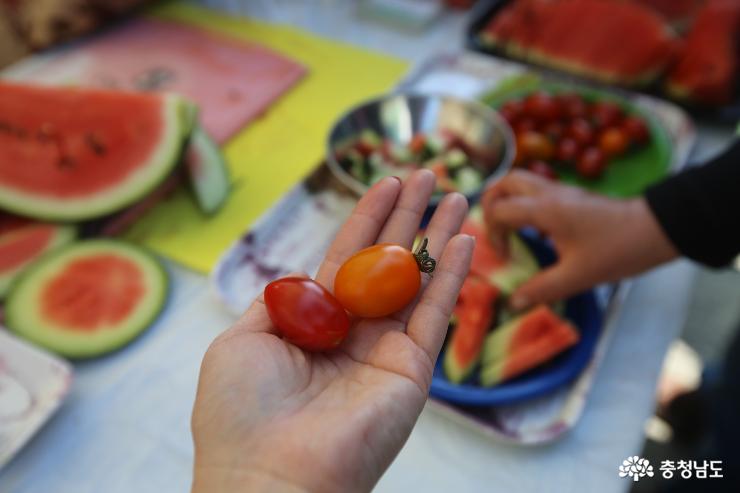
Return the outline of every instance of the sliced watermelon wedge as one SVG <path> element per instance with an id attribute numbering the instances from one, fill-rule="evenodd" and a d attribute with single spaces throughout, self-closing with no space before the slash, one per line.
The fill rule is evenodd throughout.
<path id="1" fill-rule="evenodd" d="M 650 8 L 635 2 L 607 0 L 518 0 L 511 2 L 493 18 L 480 35 L 481 42 L 499 48 L 514 57 L 575 73 L 606 82 L 632 86 L 648 84 L 654 80 L 672 60 L 676 45 L 676 36 L 664 19 Z"/>
<path id="2" fill-rule="evenodd" d="M 57 248 L 70 242 L 75 238 L 76 229 L 72 226 L 38 222 L 6 214 L 0 214 L 0 299 L 4 298 L 15 278 L 26 268 L 43 255 Z"/>
<path id="3" fill-rule="evenodd" d="M 580 334 L 570 323 L 562 319 L 546 305 L 540 305 L 493 330 L 484 343 L 480 381 L 482 386 L 493 386 L 517 376 L 546 362 L 578 342 Z"/>
<path id="4" fill-rule="evenodd" d="M 735 91 L 740 59 L 738 52 L 738 41 L 740 41 L 740 3 L 736 0 L 715 0 L 702 7 L 687 38 L 678 60 L 669 73 L 665 84 L 667 92 L 674 98 L 700 104 L 720 106 L 731 101 Z"/>
<path id="5" fill-rule="evenodd" d="M 500 291 L 486 281 L 473 276 L 468 276 L 463 284 L 454 313 L 456 324 L 446 348 L 443 365 L 447 379 L 454 383 L 459 383 L 465 380 L 472 373 L 479 361 L 485 337 L 493 322 L 495 311 L 495 302 Z"/>
<path id="6" fill-rule="evenodd" d="M 499 288 L 503 295 L 509 296 L 514 290 L 533 276 L 540 270 L 539 263 L 530 250 L 517 234 L 510 235 L 509 259 L 505 260 L 498 255 L 489 242 L 483 220 L 482 210 L 479 206 L 472 209 L 461 229 L 461 233 L 467 234 L 477 238 L 470 270 L 472 274 L 487 280 Z"/>
<path id="7" fill-rule="evenodd" d="M 189 116 L 182 99 L 176 96 L 144 93 L 131 93 L 75 88 L 55 88 L 13 84 L 0 82 L 0 207 L 24 215 L 44 220 L 77 221 L 101 216 L 128 206 L 151 191 L 168 176 L 177 163 L 185 137 Z"/>
<path id="8" fill-rule="evenodd" d="M 131 341 L 152 323 L 164 306 L 168 289 L 167 276 L 161 264 L 152 256 L 138 247 L 117 240 L 89 240 L 67 246 L 45 256 L 25 271 L 11 289 L 6 304 L 6 324 L 12 331 L 41 346 L 65 356 L 79 358 L 98 356 L 119 348 Z"/>
<path id="9" fill-rule="evenodd" d="M 194 128 L 184 157 L 189 179 L 199 208 L 206 214 L 214 214 L 225 202 L 230 192 L 230 181 L 225 159 L 219 147 L 205 131 L 197 124 Z"/>

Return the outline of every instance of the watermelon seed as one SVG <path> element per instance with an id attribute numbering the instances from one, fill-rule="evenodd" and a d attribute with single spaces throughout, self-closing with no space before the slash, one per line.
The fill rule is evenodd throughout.
<path id="1" fill-rule="evenodd" d="M 104 156 L 106 152 L 105 146 L 98 137 L 94 134 L 88 133 L 85 137 L 86 142 L 91 149 L 96 155 L 100 156 Z"/>
<path id="2" fill-rule="evenodd" d="M 14 136 L 20 139 L 26 139 L 29 133 L 24 129 L 20 127 L 17 127 L 9 123 L 5 122 L 0 122 L 0 131 L 9 135 Z"/>
<path id="3" fill-rule="evenodd" d="M 134 85 L 138 90 L 147 91 L 154 91 L 162 89 L 176 79 L 175 73 L 170 69 L 166 67 L 155 67 L 137 75 L 134 81 Z"/>
<path id="4" fill-rule="evenodd" d="M 60 168 L 72 168 L 75 166 L 76 162 L 74 159 L 66 155 L 62 154 L 58 160 L 58 164 Z"/>

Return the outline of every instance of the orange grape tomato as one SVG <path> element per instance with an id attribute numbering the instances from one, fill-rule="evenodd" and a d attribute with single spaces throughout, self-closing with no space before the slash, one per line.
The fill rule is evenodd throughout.
<path id="1" fill-rule="evenodd" d="M 279 279 L 268 284 L 264 291 L 264 299 L 269 317 L 282 336 L 288 341 L 303 349 L 311 351 L 325 351 L 336 348 L 346 336 L 350 325 L 349 317 L 340 303 L 332 294 L 317 282 L 307 278 L 293 277 Z"/>
<path id="2" fill-rule="evenodd" d="M 433 270 L 433 259 L 429 259 L 425 249 L 426 240 L 417 254 L 399 245 L 389 244 L 379 244 L 361 250 L 348 259 L 339 269 L 335 277 L 334 292 L 337 299 L 349 312 L 359 317 L 372 318 L 387 316 L 400 310 L 414 300 L 421 286 L 421 278 L 420 267 L 426 271 Z M 432 263 L 430 269 L 424 269 L 424 261 Z"/>
<path id="3" fill-rule="evenodd" d="M 611 127 L 602 132 L 599 138 L 599 146 L 603 153 L 608 157 L 619 156 L 625 152 L 629 145 L 629 137 L 623 129 L 616 127 Z"/>
<path id="4" fill-rule="evenodd" d="M 517 153 L 521 153 L 522 157 L 526 159 L 549 160 L 554 156 L 555 149 L 553 144 L 549 138 L 541 133 L 534 131 L 527 131 L 517 135 Z"/>

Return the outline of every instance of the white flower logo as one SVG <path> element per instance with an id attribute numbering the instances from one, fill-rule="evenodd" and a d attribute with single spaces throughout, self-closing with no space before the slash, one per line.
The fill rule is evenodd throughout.
<path id="1" fill-rule="evenodd" d="M 619 477 L 631 477 L 636 483 L 641 478 L 646 476 L 650 477 L 654 477 L 653 467 L 650 465 L 649 460 L 636 456 L 632 456 L 625 459 L 619 467 Z"/>

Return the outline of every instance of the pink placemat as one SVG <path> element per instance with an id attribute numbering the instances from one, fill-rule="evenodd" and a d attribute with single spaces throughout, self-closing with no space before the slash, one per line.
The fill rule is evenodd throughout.
<path id="1" fill-rule="evenodd" d="M 42 83 L 87 85 L 134 90 L 171 91 L 182 94 L 199 105 L 201 122 L 210 135 L 222 143 L 256 117 L 306 73 L 305 67 L 265 47 L 194 27 L 154 19 L 137 19 L 97 36 L 57 51 L 28 64 L 22 64 L 10 73 L 10 77 Z"/>

